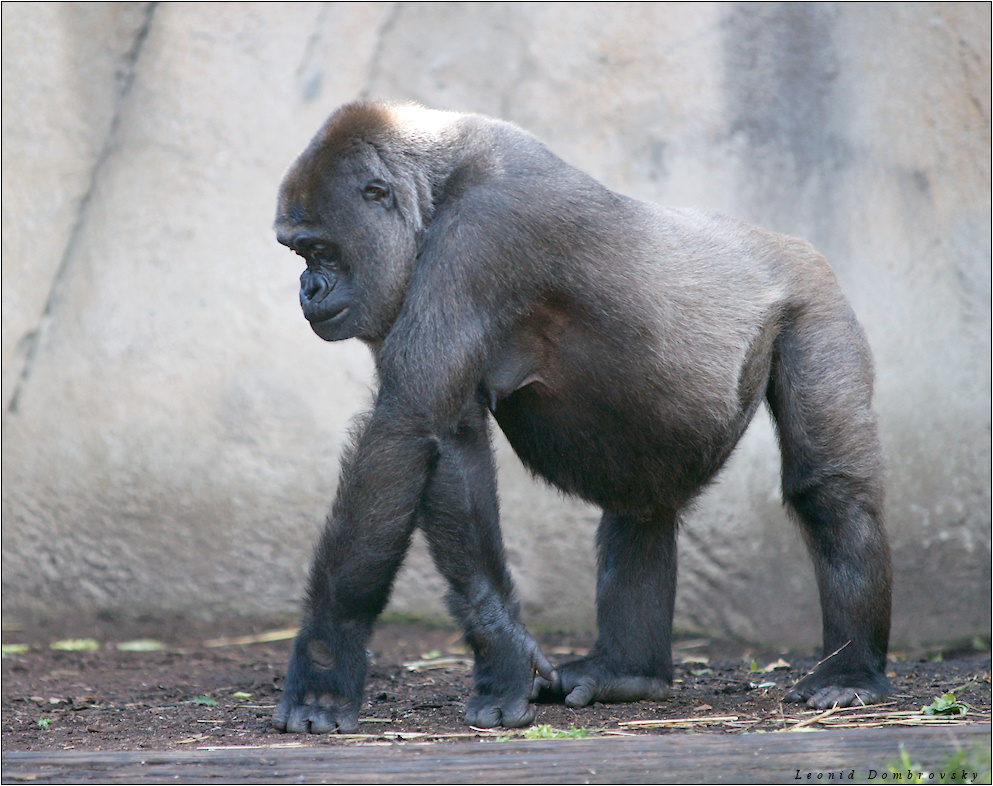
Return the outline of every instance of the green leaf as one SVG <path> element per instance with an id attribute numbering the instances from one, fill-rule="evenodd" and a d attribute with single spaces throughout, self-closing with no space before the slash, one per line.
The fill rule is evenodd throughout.
<path id="1" fill-rule="evenodd" d="M 128 652 L 146 652 L 159 651 L 164 649 L 164 645 L 160 641 L 152 639 L 138 639 L 118 643 L 115 645 L 117 650 Z"/>
<path id="2" fill-rule="evenodd" d="M 100 649 L 100 644 L 95 639 L 89 638 L 79 638 L 77 639 L 67 639 L 56 641 L 50 644 L 51 649 L 63 651 L 92 651 Z"/>
<path id="3" fill-rule="evenodd" d="M 244 700 L 252 698 L 252 694 L 247 692 L 242 691 L 238 691 L 232 694 L 233 698 Z"/>
<path id="4" fill-rule="evenodd" d="M 421 660 L 432 660 L 440 658 L 442 655 L 442 651 L 435 649 L 429 651 L 421 654 Z"/>
<path id="5" fill-rule="evenodd" d="M 926 715 L 964 715 L 968 712 L 969 706 L 963 702 L 959 702 L 955 697 L 953 693 L 949 692 L 937 698 L 929 705 L 921 707 L 921 712 Z"/>
<path id="6" fill-rule="evenodd" d="M 51 718 L 39 718 L 37 721 L 37 725 L 42 728 L 48 728 L 53 722 Z"/>
<path id="7" fill-rule="evenodd" d="M 217 706 L 218 704 L 217 700 L 213 698 L 209 697 L 205 695 L 198 695 L 193 701 L 191 702 L 198 706 Z"/>
<path id="8" fill-rule="evenodd" d="M 4 644 L 0 645 L 2 648 L 2 654 L 3 656 L 23 653 L 29 651 L 31 645 L 27 644 L 16 643 L 14 644 Z"/>

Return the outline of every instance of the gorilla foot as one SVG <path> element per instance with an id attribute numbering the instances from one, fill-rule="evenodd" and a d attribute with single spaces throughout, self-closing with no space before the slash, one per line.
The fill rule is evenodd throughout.
<path id="1" fill-rule="evenodd" d="M 800 680 L 783 700 L 787 702 L 806 702 L 807 706 L 814 709 L 828 709 L 834 706 L 843 707 L 866 705 L 880 702 L 889 693 L 889 683 L 881 673 L 867 677 L 847 677 L 837 674 L 819 674 L 817 670 Z"/>
<path id="2" fill-rule="evenodd" d="M 604 658 L 596 655 L 563 664 L 558 668 L 557 679 L 542 684 L 537 699 L 541 701 L 563 702 L 570 707 L 583 707 L 597 701 L 606 702 L 628 702 L 644 700 L 667 700 L 673 696 L 669 680 L 662 677 L 626 674 L 606 663 Z"/>
<path id="3" fill-rule="evenodd" d="M 273 714 L 273 724 L 278 730 L 293 733 L 345 733 L 354 732 L 358 726 L 359 702 L 345 701 L 340 697 L 327 694 L 316 696 L 309 694 L 304 695 L 298 704 L 291 697 L 285 694 Z"/>

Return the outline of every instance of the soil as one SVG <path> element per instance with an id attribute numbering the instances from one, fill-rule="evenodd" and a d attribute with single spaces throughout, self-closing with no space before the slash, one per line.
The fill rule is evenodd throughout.
<path id="1" fill-rule="evenodd" d="M 456 630 L 396 622 L 380 623 L 370 647 L 373 654 L 364 708 L 357 735 L 283 735 L 271 727 L 270 715 L 278 699 L 291 640 L 232 643 L 231 638 L 254 637 L 289 626 L 287 620 L 229 619 L 206 622 L 159 616 L 127 620 L 106 616 L 4 622 L 2 673 L 2 750 L 76 750 L 91 751 L 170 750 L 248 745 L 278 746 L 352 744 L 356 741 L 455 739 L 521 735 L 523 730 L 476 730 L 463 724 L 463 704 L 471 689 L 471 658 Z M 669 701 L 595 705 L 578 710 L 549 704 L 539 705 L 536 724 L 593 735 L 626 734 L 662 734 L 690 728 L 701 733 L 727 734 L 780 729 L 800 723 L 816 728 L 840 721 L 863 724 L 901 722 L 947 691 L 971 707 L 963 721 L 990 722 L 990 652 L 968 648 L 940 653 L 892 654 L 888 668 L 894 692 L 885 705 L 828 716 L 780 701 L 790 686 L 816 664 L 815 655 L 779 652 L 732 642 L 695 638 L 676 641 L 676 696 Z M 592 642 L 587 635 L 547 634 L 535 636 L 553 663 L 586 653 Z M 53 642 L 89 638 L 92 649 L 52 649 Z M 127 651 L 120 644 L 144 640 L 158 642 L 160 649 Z"/>

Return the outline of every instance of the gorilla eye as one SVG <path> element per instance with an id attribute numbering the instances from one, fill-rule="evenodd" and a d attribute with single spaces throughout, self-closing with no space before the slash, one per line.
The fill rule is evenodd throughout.
<path id="1" fill-rule="evenodd" d="M 392 190 L 389 184 L 381 180 L 376 179 L 368 182 L 363 188 L 362 193 L 364 198 L 368 201 L 380 203 L 388 207 L 391 203 Z"/>

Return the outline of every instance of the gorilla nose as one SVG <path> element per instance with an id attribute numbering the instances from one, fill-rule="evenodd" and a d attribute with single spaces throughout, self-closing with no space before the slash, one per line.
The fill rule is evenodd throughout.
<path id="1" fill-rule="evenodd" d="M 302 229 L 289 234 L 281 236 L 277 235 L 277 240 L 298 253 L 305 253 L 312 249 L 315 245 L 320 243 L 321 239 L 317 234 L 310 230 L 306 229 Z"/>
<path id="2" fill-rule="evenodd" d="M 332 288 L 329 282 L 325 276 L 318 272 L 307 270 L 302 273 L 300 280 L 300 295 L 301 305 L 316 304 L 321 302 L 328 294 Z"/>

